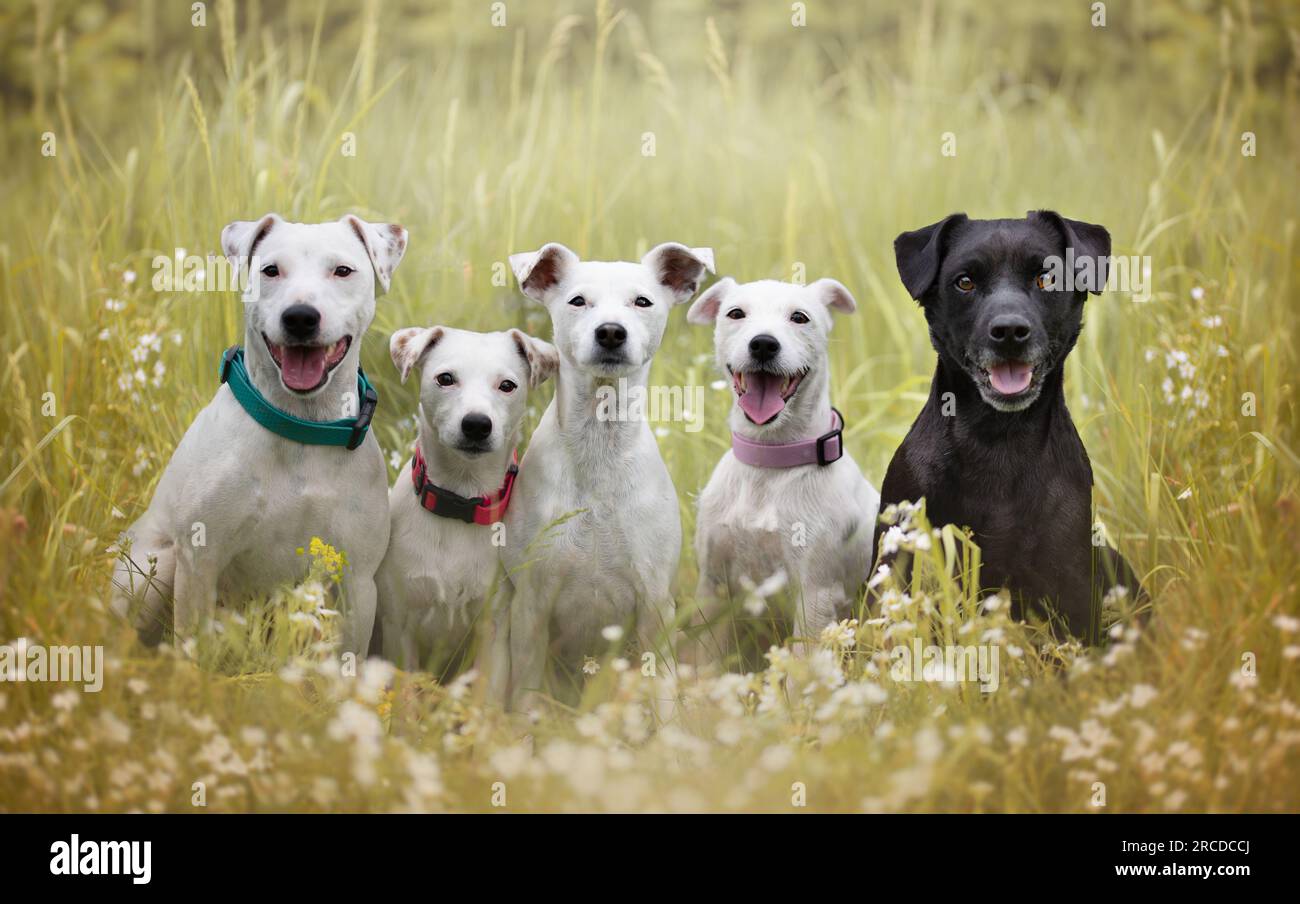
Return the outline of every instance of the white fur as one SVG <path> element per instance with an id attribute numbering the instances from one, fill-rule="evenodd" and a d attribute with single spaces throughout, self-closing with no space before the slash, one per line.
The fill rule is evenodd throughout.
<path id="1" fill-rule="evenodd" d="M 677 568 L 681 538 L 677 496 L 649 426 L 644 420 L 610 420 L 597 417 L 598 387 L 615 392 L 644 387 L 673 305 L 689 300 L 712 263 L 712 251 L 668 243 L 651 250 L 640 262 L 583 262 L 563 245 L 549 244 L 537 252 L 510 257 L 523 293 L 545 305 L 551 316 L 560 363 L 555 396 L 530 441 L 506 523 L 507 539 L 501 555 L 515 589 L 509 616 L 510 699 L 516 709 L 527 709 L 544 685 L 549 650 L 572 681 L 587 655 L 601 655 L 610 645 L 600 634 L 609 625 L 634 631 L 644 652 L 654 651 L 661 668 L 673 660 L 671 629 L 674 617 L 671 583 Z M 617 323 L 628 331 L 624 357 L 617 361 L 602 357 L 593 332 L 601 323 Z M 584 307 L 569 304 L 581 295 Z M 637 307 L 638 296 L 652 305 Z"/>
<path id="2" fill-rule="evenodd" d="M 530 386 L 536 387 L 554 372 L 558 359 L 553 346 L 515 330 L 484 334 L 440 327 L 399 329 L 390 342 L 393 359 L 404 377 L 417 365 L 421 368 L 418 442 L 426 463 L 428 479 L 436 485 L 466 497 L 493 494 L 500 487 L 515 448 Z M 388 550 L 377 576 L 384 657 L 407 669 L 426 666 L 440 675 L 450 662 L 472 646 L 490 597 L 502 586 L 499 558 L 499 526 L 469 524 L 425 511 L 415 494 L 408 460 L 389 495 L 391 526 Z M 467 451 L 461 422 L 468 413 L 490 417 L 493 428 L 483 451 Z M 446 388 L 437 382 L 440 374 L 449 374 L 456 381 Z M 503 392 L 506 380 L 516 388 Z"/>
<path id="3" fill-rule="evenodd" d="M 262 427 L 248 415 L 225 384 L 187 430 L 164 472 L 147 512 L 126 531 L 131 561 L 119 560 L 114 573 L 114 607 L 124 613 L 135 607 L 135 625 L 147 641 L 156 642 L 174 601 L 176 642 L 189 638 L 212 616 L 218 600 L 256 595 L 305 577 L 310 559 L 295 552 L 317 535 L 346 554 L 349 563 L 340 584 L 347 610 L 343 628 L 344 649 L 364 656 L 367 649 L 375 610 L 374 574 L 387 546 L 386 470 L 380 449 L 372 431 L 357 450 L 295 443 Z M 245 297 L 245 358 L 251 381 L 272 405 L 306 420 L 330 420 L 355 415 L 358 402 L 356 377 L 362 337 L 374 317 L 376 288 L 385 289 L 406 248 L 407 235 L 402 227 L 370 224 L 353 217 L 322 224 L 291 224 L 270 213 L 259 220 L 230 223 L 222 232 L 223 251 L 242 266 L 278 266 L 279 276 L 252 281 Z M 284 343 L 279 314 L 294 303 L 309 303 L 321 313 L 319 341 L 326 345 L 351 336 L 348 350 L 320 387 L 306 394 L 287 389 L 265 342 Z M 336 276 L 340 265 L 355 270 L 349 277 Z"/>
<path id="4" fill-rule="evenodd" d="M 734 636 L 728 622 L 732 607 L 746 602 L 747 592 L 783 570 L 789 589 L 768 599 L 791 624 L 797 637 L 815 639 L 822 629 L 847 613 L 867 575 L 879 496 L 848 453 L 826 467 L 813 464 L 784 468 L 760 468 L 739 462 L 729 449 L 722 457 L 700 497 L 695 542 L 700 574 L 697 597 L 700 608 L 688 657 L 701 664 L 729 653 Z M 698 299 L 687 314 L 693 324 L 715 324 L 716 361 L 727 374 L 752 369 L 749 340 L 762 333 L 776 338 L 782 347 L 774 365 L 784 373 L 808 372 L 782 412 L 766 425 L 754 425 L 735 402 L 728 420 L 733 433 L 759 442 L 784 443 L 816 437 L 830 430 L 828 335 L 832 325 L 831 309 L 853 312 L 854 298 L 836 280 L 822 279 L 805 287 L 769 280 L 740 285 L 728 278 L 720 281 Z M 809 316 L 803 325 L 790 320 L 796 310 Z M 733 309 L 746 315 L 740 320 L 727 317 Z"/>

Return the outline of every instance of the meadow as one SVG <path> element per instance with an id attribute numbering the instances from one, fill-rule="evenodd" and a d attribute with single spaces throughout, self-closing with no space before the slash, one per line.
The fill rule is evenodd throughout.
<path id="1" fill-rule="evenodd" d="M 1104 27 L 1088 2 L 691 3 L 660 2 L 260 4 L 216 1 L 198 25 L 189 3 L 4 3 L 0 16 L 3 222 L 0 245 L 0 643 L 104 645 L 107 670 L 97 694 L 67 684 L 0 682 L 0 811 L 911 811 L 1036 812 L 1295 811 L 1300 809 L 1300 460 L 1296 434 L 1299 8 L 1283 1 L 1109 3 Z M 957 530 L 903 512 L 904 542 L 925 565 L 915 586 L 884 586 L 885 605 L 828 632 L 806 658 L 775 649 L 756 673 L 645 676 L 616 644 L 589 668 L 581 704 L 528 719 L 494 711 L 473 675 L 444 684 L 371 661 L 352 675 L 338 663 L 328 591 L 338 551 L 317 546 L 311 580 L 223 617 L 222 630 L 196 657 L 144 649 L 108 605 L 114 541 L 143 510 L 178 438 L 215 391 L 219 354 L 243 334 L 237 293 L 155 290 L 155 260 L 218 254 L 221 227 L 271 211 L 304 222 L 350 213 L 407 226 L 412 242 L 363 344 L 363 363 L 382 396 L 374 427 L 394 475 L 414 435 L 415 387 L 401 386 L 386 349 L 395 328 L 436 324 L 550 334 L 545 311 L 520 295 L 505 264 L 508 254 L 560 240 L 588 259 L 634 259 L 662 240 L 714 248 L 719 276 L 843 281 L 859 304 L 832 332 L 833 400 L 847 419 L 846 446 L 875 485 L 925 398 L 934 361 L 922 314 L 896 277 L 892 238 L 958 211 L 995 218 L 1043 208 L 1108 227 L 1116 254 L 1143 260 L 1144 287 L 1089 298 L 1084 332 L 1067 365 L 1067 398 L 1093 463 L 1097 521 L 1143 576 L 1154 610 L 1144 623 L 1119 605 L 1105 645 L 1088 650 L 1010 620 L 1004 600 L 972 589 L 976 552 Z M 705 388 L 701 430 L 670 420 L 654 426 L 680 500 L 684 539 L 677 600 L 690 606 L 694 500 L 726 446 L 729 391 L 712 364 L 712 335 L 674 312 L 651 383 Z M 916 639 L 998 646 L 1000 687 L 898 679 L 888 651 Z M 671 721 L 656 725 L 647 701 L 668 692 L 681 700 Z M 550 393 L 533 397 L 530 428 Z"/>

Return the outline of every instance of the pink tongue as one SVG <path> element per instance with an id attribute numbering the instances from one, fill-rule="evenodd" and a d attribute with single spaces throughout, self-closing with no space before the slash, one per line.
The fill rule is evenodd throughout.
<path id="1" fill-rule="evenodd" d="M 744 375 L 746 389 L 740 396 L 738 401 L 741 408 L 752 421 L 758 424 L 764 424 L 776 417 L 785 407 L 785 401 L 781 396 L 780 390 L 785 381 L 782 377 L 761 372 L 751 372 Z"/>
<path id="2" fill-rule="evenodd" d="M 1010 361 L 997 364 L 989 371 L 990 381 L 994 389 L 1005 395 L 1012 395 L 1023 391 L 1029 386 L 1032 376 L 1032 368 L 1027 364 L 1021 362 Z"/>
<path id="3" fill-rule="evenodd" d="M 302 391 L 314 389 L 322 381 L 325 372 L 328 349 L 324 347 L 282 346 L 281 373 L 284 383 L 291 389 Z"/>

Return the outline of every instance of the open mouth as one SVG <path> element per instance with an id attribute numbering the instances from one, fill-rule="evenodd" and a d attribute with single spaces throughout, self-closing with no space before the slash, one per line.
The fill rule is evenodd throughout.
<path id="1" fill-rule="evenodd" d="M 1027 391 L 1033 382 L 1034 368 L 1030 363 L 1016 360 L 1001 360 L 982 370 L 992 389 L 1000 395 L 1008 397 L 1017 396 Z"/>
<path id="2" fill-rule="evenodd" d="M 784 409 L 797 390 L 808 370 L 795 374 L 781 374 L 764 371 L 735 371 L 728 368 L 732 375 L 733 387 L 740 407 L 748 419 L 756 425 L 764 425 L 774 420 Z"/>
<path id="3" fill-rule="evenodd" d="M 275 345 L 263 332 L 263 339 L 280 372 L 283 384 L 292 391 L 302 393 L 312 392 L 325 384 L 331 371 L 341 362 L 350 347 L 351 337 L 347 335 L 332 345 Z"/>

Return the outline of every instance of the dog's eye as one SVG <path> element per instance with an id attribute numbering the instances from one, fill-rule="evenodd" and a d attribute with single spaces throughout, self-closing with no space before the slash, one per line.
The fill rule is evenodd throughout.
<path id="1" fill-rule="evenodd" d="M 443 372 L 436 375 L 435 379 L 439 386 L 447 387 L 456 384 L 456 377 L 451 372 Z"/>
<path id="2" fill-rule="evenodd" d="M 355 270 L 347 265 L 340 265 L 334 269 L 334 276 L 341 278 L 345 278 L 351 275 Z"/>
<path id="3" fill-rule="evenodd" d="M 1048 290 L 1052 289 L 1054 285 L 1051 272 L 1049 271 L 1044 271 L 1037 276 L 1036 281 L 1037 288 L 1041 290 Z"/>
<path id="4" fill-rule="evenodd" d="M 586 305 L 585 299 L 581 296 L 576 296 L 569 300 L 568 304 L 572 306 L 578 307 L 582 307 Z"/>
<path id="5" fill-rule="evenodd" d="M 499 386 L 499 390 L 505 393 L 512 393 L 517 388 L 517 384 L 510 380 L 503 380 Z"/>
<path id="6" fill-rule="evenodd" d="M 638 296 L 634 301 L 635 306 L 642 308 L 648 308 L 652 306 L 652 301 L 644 296 Z"/>
<path id="7" fill-rule="evenodd" d="M 959 291 L 966 293 L 973 291 L 975 288 L 975 281 L 967 274 L 961 274 L 956 279 L 954 284 Z"/>
<path id="8" fill-rule="evenodd" d="M 803 311 L 796 311 L 791 314 L 790 319 L 793 322 L 797 324 L 805 324 L 809 322 L 809 318 Z"/>
<path id="9" fill-rule="evenodd" d="M 744 319 L 746 315 L 744 311 L 738 308 L 733 308 L 728 311 L 726 315 L 727 319 L 737 320 Z"/>
<path id="10" fill-rule="evenodd" d="M 278 266 L 274 264 L 269 264 L 261 269 L 261 274 L 269 278 L 276 278 L 279 274 Z"/>

